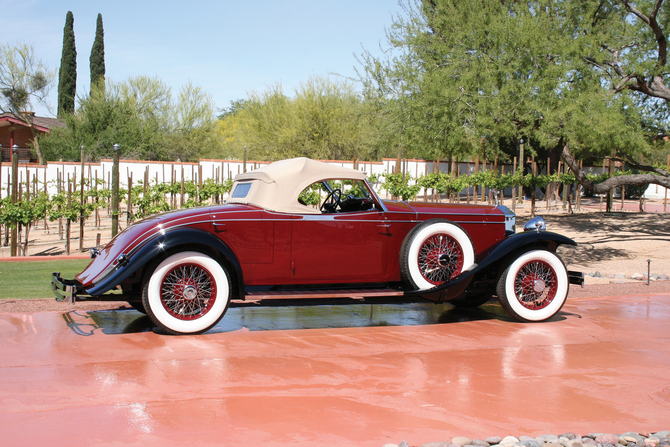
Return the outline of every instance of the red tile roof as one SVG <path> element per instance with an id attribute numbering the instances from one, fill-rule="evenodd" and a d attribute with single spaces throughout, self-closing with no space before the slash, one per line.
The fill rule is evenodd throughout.
<path id="1" fill-rule="evenodd" d="M 66 125 L 62 120 L 55 118 L 42 117 L 38 116 L 33 116 L 32 118 L 34 126 L 39 130 L 43 132 L 49 132 L 51 128 L 63 127 Z M 21 125 L 25 126 L 26 124 L 21 120 L 15 117 L 15 115 L 11 113 L 2 113 L 0 116 L 0 122 L 9 122 L 13 124 Z"/>

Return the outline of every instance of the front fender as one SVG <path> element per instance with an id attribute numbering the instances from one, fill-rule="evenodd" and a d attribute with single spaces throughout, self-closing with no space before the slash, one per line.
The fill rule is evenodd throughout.
<path id="1" fill-rule="evenodd" d="M 565 236 L 556 233 L 548 232 L 524 232 L 513 234 L 505 239 L 487 256 L 482 261 L 478 266 L 479 270 L 484 269 L 513 252 L 532 247 L 540 247 L 555 252 L 559 245 L 578 245 L 575 241 Z"/>
<path id="2" fill-rule="evenodd" d="M 125 262 L 117 263 L 115 267 L 98 282 L 89 288 L 85 289 L 85 293 L 91 296 L 98 296 L 112 289 L 155 258 L 181 245 L 192 247 L 196 245 L 205 245 L 229 261 L 237 281 L 239 296 L 244 296 L 244 284 L 241 267 L 236 257 L 231 249 L 219 239 L 207 232 L 201 230 L 181 228 L 166 232 L 158 235 L 147 242 L 138 250 L 127 257 Z"/>
<path id="3" fill-rule="evenodd" d="M 469 270 L 465 271 L 455 278 L 437 287 L 426 290 L 405 292 L 409 296 L 417 296 L 431 301 L 440 303 L 454 299 L 463 293 L 477 274 L 497 265 L 501 261 L 512 253 L 522 251 L 535 247 L 540 247 L 555 252 L 557 247 L 562 244 L 571 245 L 578 245 L 572 239 L 556 233 L 546 232 L 525 232 L 511 235 L 498 244 L 493 251 L 478 264 Z"/>

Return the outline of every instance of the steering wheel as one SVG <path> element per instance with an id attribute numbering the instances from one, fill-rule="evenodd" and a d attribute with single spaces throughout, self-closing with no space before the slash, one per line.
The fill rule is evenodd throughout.
<path id="1" fill-rule="evenodd" d="M 342 194 L 340 189 L 334 189 L 327 195 L 325 199 L 320 208 L 322 213 L 332 213 L 336 212 L 338 206 L 341 202 L 341 196 Z"/>

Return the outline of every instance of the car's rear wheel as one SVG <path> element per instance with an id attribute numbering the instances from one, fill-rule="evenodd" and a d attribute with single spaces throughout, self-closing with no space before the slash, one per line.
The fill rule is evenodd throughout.
<path id="1" fill-rule="evenodd" d="M 528 322 L 544 321 L 554 316 L 561 309 L 565 302 L 569 291 L 569 283 L 567 270 L 562 260 L 555 253 L 545 250 L 533 250 L 524 253 L 511 262 L 501 275 L 497 285 L 497 294 L 503 308 L 512 316 L 519 321 Z"/>
<path id="2" fill-rule="evenodd" d="M 193 334 L 205 332 L 217 324 L 226 312 L 230 299 L 230 284 L 228 275 L 223 267 L 212 258 L 199 252 L 188 251 L 171 255 L 158 265 L 144 285 L 142 297 L 142 301 L 147 314 L 156 325 L 165 332 L 173 334 Z"/>
<path id="3" fill-rule="evenodd" d="M 400 259 L 401 274 L 404 281 L 415 290 L 424 290 L 432 288 L 444 283 L 455 277 L 474 264 L 475 256 L 473 243 L 465 231 L 459 226 L 451 222 L 441 219 L 431 219 L 417 226 L 408 234 L 401 248 Z"/>

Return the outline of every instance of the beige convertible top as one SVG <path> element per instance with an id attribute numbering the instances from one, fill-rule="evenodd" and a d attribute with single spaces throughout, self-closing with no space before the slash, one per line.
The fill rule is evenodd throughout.
<path id="1" fill-rule="evenodd" d="M 252 204 L 270 210 L 282 213 L 321 214 L 320 210 L 298 203 L 298 197 L 305 188 L 318 181 L 334 179 L 363 180 L 367 177 L 365 173 L 357 170 L 336 166 L 302 157 L 275 162 L 254 171 L 236 175 L 228 203 L 239 203 Z M 234 197 L 242 194 L 247 187 L 247 194 L 242 197 Z M 239 190 L 239 194 L 235 191 L 241 184 L 245 184 Z"/>

